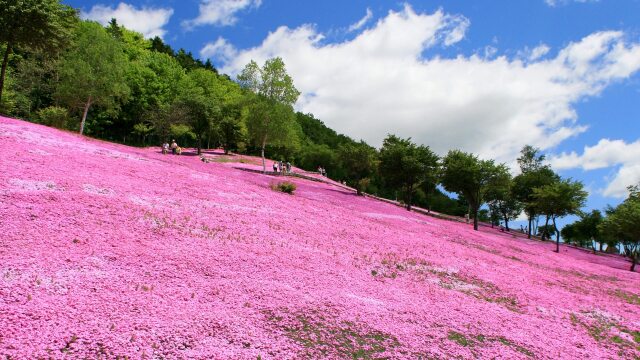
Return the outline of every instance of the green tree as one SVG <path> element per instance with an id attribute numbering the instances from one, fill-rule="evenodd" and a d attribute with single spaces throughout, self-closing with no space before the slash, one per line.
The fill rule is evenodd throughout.
<path id="1" fill-rule="evenodd" d="M 344 169 L 346 177 L 352 185 L 353 184 L 357 191 L 357 195 L 362 195 L 368 182 L 369 178 L 375 169 L 377 162 L 375 149 L 371 147 L 363 141 L 356 144 L 347 144 L 341 145 L 338 149 L 338 156 L 341 167 Z"/>
<path id="2" fill-rule="evenodd" d="M 505 165 L 497 165 L 496 172 L 488 184 L 485 197 L 490 209 L 491 213 L 495 213 L 499 215 L 499 218 L 503 220 L 505 224 L 506 231 L 510 231 L 509 225 L 509 221 L 516 219 L 519 216 L 523 209 L 522 204 L 515 198 L 513 191 L 513 178 Z"/>
<path id="3" fill-rule="evenodd" d="M 180 85 L 181 92 L 178 99 L 179 104 L 184 108 L 187 115 L 187 122 L 192 129 L 193 134 L 196 136 L 197 148 L 197 153 L 201 154 L 202 145 L 205 137 L 210 135 L 214 127 L 219 126 L 222 120 L 223 95 L 226 89 L 221 83 L 222 81 L 214 72 L 203 69 L 196 69 L 189 72 Z"/>
<path id="4" fill-rule="evenodd" d="M 481 160 L 475 155 L 457 150 L 452 150 L 443 158 L 442 165 L 441 183 L 447 191 L 457 193 L 463 196 L 468 202 L 474 217 L 474 230 L 478 230 L 478 210 L 485 201 L 485 194 L 491 181 L 502 171 L 504 165 L 495 165 L 493 160 Z"/>
<path id="5" fill-rule="evenodd" d="M 402 139 L 394 135 L 388 135 L 383 142 L 383 145 L 380 151 L 380 158 L 379 171 L 385 183 L 394 188 L 399 188 L 403 191 L 407 210 L 411 210 L 413 194 L 417 188 L 427 182 L 435 183 L 437 177 L 439 162 L 439 158 L 428 146 L 418 145 L 412 142 L 410 138 L 406 139 Z"/>
<path id="6" fill-rule="evenodd" d="M 583 188 L 583 184 L 578 181 L 573 181 L 570 179 L 563 179 L 539 188 L 535 188 L 533 192 L 533 204 L 538 211 L 552 220 L 553 230 L 556 236 L 556 252 L 559 252 L 559 247 L 560 233 L 557 227 L 556 219 L 573 214 L 579 214 L 586 201 L 588 194 Z"/>
<path id="7" fill-rule="evenodd" d="M 9 56 L 15 47 L 23 47 L 32 50 L 46 50 L 51 55 L 63 48 L 69 38 L 70 33 L 77 18 L 77 12 L 70 7 L 62 4 L 57 0 L 1 0 L 0 5 L 0 43 L 5 46 L 0 74 L 0 102 L 2 98 L 2 94 Z"/>
<path id="8" fill-rule="evenodd" d="M 553 183 L 559 179 L 558 175 L 553 172 L 549 165 L 544 164 L 545 155 L 539 154 L 540 150 L 529 145 L 525 145 L 521 151 L 521 156 L 517 159 L 521 173 L 515 177 L 512 191 L 515 199 L 523 205 L 524 211 L 528 219 L 528 236 L 530 239 L 533 231 L 533 220 L 538 217 L 539 211 L 536 209 L 533 197 L 534 189 Z"/>
<path id="9" fill-rule="evenodd" d="M 218 131 L 220 142 L 225 153 L 228 154 L 230 150 L 238 149 L 240 143 L 242 143 L 246 135 L 246 129 L 243 122 L 242 109 L 241 107 L 235 104 L 228 104 L 223 107 L 222 114 L 222 120 L 218 126 Z"/>
<path id="10" fill-rule="evenodd" d="M 292 107 L 300 94 L 293 84 L 293 79 L 287 74 L 284 63 L 281 58 L 277 57 L 266 61 L 261 69 L 254 60 L 247 64 L 237 78 L 240 86 L 256 96 L 251 96 L 249 111 L 250 115 L 246 124 L 251 138 L 261 149 L 263 173 L 266 169 L 264 151 L 267 143 L 281 143 L 286 142 L 288 136 L 293 135 L 293 124 L 295 120 Z"/>
<path id="11" fill-rule="evenodd" d="M 108 110 L 116 110 L 119 105 L 118 101 L 126 99 L 130 91 L 124 80 L 126 68 L 128 64 L 120 43 L 108 34 L 102 26 L 94 22 L 84 21 L 79 24 L 76 30 L 73 43 L 69 51 L 63 55 L 60 65 L 60 81 L 57 86 L 56 97 L 62 102 L 73 108 L 82 107 L 83 111 L 80 127 L 80 134 L 84 133 L 85 123 L 90 107 L 94 104 L 99 105 Z"/>
<path id="12" fill-rule="evenodd" d="M 640 258 L 640 187 L 637 185 L 628 188 L 630 194 L 626 200 L 608 213 L 599 228 L 605 238 L 615 241 L 621 241 L 625 255 L 631 259 L 631 265 L 630 270 L 633 271 Z"/>
<path id="13" fill-rule="evenodd" d="M 565 225 L 561 231 L 561 235 L 565 242 L 572 243 L 582 247 L 591 247 L 595 253 L 596 249 L 596 242 L 600 242 L 600 251 L 602 251 L 602 247 L 605 242 L 603 240 L 602 235 L 599 230 L 599 227 L 603 220 L 602 213 L 598 210 L 594 210 L 589 213 L 582 214 L 579 220 L 571 224 Z"/>

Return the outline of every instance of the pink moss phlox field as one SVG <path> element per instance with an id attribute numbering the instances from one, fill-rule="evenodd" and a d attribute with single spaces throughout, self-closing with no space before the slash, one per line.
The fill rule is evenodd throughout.
<path id="1" fill-rule="evenodd" d="M 158 148 L 138 149 L 104 142 L 13 119 L 0 119 L 0 358 L 145 358 L 234 359 L 364 358 L 425 359 L 429 358 L 570 359 L 637 358 L 640 354 L 640 274 L 628 272 L 628 262 L 617 256 L 596 255 L 563 246 L 560 254 L 553 253 L 554 244 L 520 239 L 488 229 L 475 233 L 469 225 L 414 214 L 389 204 L 359 196 L 338 186 L 294 178 L 297 187 L 294 196 L 274 191 L 268 187 L 275 177 L 234 169 L 239 166 L 260 167 L 255 163 L 203 162 L 196 156 L 161 155 Z"/>

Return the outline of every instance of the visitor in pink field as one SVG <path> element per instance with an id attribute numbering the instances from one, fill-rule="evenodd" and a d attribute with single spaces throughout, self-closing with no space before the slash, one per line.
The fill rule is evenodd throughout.
<path id="1" fill-rule="evenodd" d="M 278 164 L 279 163 L 275 162 L 273 164 L 273 170 L 276 174 L 278 171 Z"/>
<path id="2" fill-rule="evenodd" d="M 172 152 L 172 154 L 176 155 L 178 146 L 175 140 L 172 140 L 171 147 L 170 145 Z"/>
<path id="3" fill-rule="evenodd" d="M 169 148 L 169 144 L 165 141 L 162 146 L 162 154 L 168 154 Z"/>

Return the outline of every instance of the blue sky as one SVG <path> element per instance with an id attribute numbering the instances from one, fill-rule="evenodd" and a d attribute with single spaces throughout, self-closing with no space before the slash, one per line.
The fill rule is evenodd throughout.
<path id="1" fill-rule="evenodd" d="M 300 111 L 311 112 L 334 129 L 378 147 L 387 132 L 410 137 L 442 153 L 451 148 L 458 148 L 512 164 L 519 150 L 526 142 L 541 147 L 550 157 L 552 166 L 563 175 L 582 180 L 590 191 L 589 208 L 598 208 L 617 203 L 625 197 L 624 186 L 640 181 L 640 0 L 570 0 L 484 1 L 390 1 L 158 0 L 118 2 L 102 0 L 66 0 L 67 4 L 81 9 L 84 17 L 104 22 L 115 16 L 121 24 L 149 35 L 160 35 L 175 49 L 183 47 L 203 59 L 210 58 L 217 67 L 233 76 L 251 59 L 260 62 L 271 56 L 282 56 L 302 95 L 296 106 Z"/>

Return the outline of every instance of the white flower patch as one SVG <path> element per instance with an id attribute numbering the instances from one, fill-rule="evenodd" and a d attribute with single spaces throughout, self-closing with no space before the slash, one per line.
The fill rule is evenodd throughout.
<path id="1" fill-rule="evenodd" d="M 475 285 L 465 282 L 457 280 L 455 280 L 448 282 L 444 282 L 439 279 L 439 283 L 444 287 L 454 290 L 465 292 L 465 291 L 469 291 L 479 289 L 479 287 Z"/>
<path id="2" fill-rule="evenodd" d="M 29 153 L 34 154 L 45 156 L 49 156 L 52 155 L 52 154 L 46 151 L 39 149 L 32 149 L 34 150 L 29 150 Z"/>
<path id="3" fill-rule="evenodd" d="M 84 191 L 88 193 L 107 196 L 112 196 L 116 193 L 111 189 L 107 188 L 102 188 L 95 186 L 91 184 L 83 184 L 83 191 Z"/>
<path id="4" fill-rule="evenodd" d="M 385 304 L 384 303 L 383 301 L 367 297 L 359 296 L 351 293 L 347 293 L 346 296 L 363 302 L 369 304 L 377 305 L 381 306 Z"/>
<path id="5" fill-rule="evenodd" d="M 115 150 L 94 149 L 93 153 L 99 155 L 103 155 L 114 158 L 119 159 L 124 159 L 138 161 L 146 161 L 145 159 Z"/>
<path id="6" fill-rule="evenodd" d="M 406 217 L 398 215 L 389 215 L 391 214 L 374 213 L 368 212 L 363 214 L 366 216 L 371 217 L 377 219 L 392 219 L 406 221 L 411 221 L 413 220 Z"/>
<path id="7" fill-rule="evenodd" d="M 18 179 L 14 178 L 9 180 L 9 184 L 16 190 L 29 191 L 54 191 L 58 190 L 55 182 L 51 181 L 43 181 L 23 179 Z"/>
<path id="8" fill-rule="evenodd" d="M 140 206 L 151 207 L 153 206 L 151 201 L 143 197 L 138 196 L 134 195 L 130 195 L 128 200 L 135 204 Z"/>

